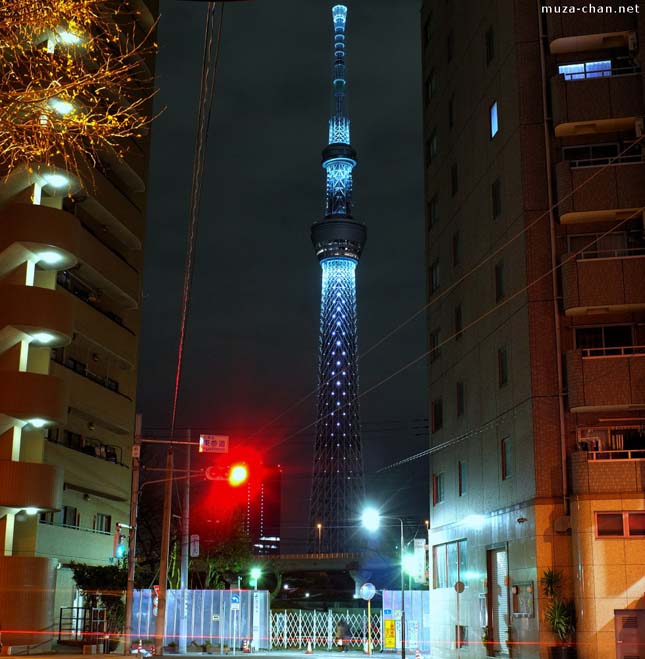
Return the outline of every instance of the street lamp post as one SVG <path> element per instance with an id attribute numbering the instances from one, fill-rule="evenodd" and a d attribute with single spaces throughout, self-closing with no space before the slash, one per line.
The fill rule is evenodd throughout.
<path id="1" fill-rule="evenodd" d="M 400 552 L 401 564 L 400 568 L 401 576 L 401 659 L 405 659 L 406 655 L 406 651 L 405 644 L 406 640 L 405 607 L 405 583 L 404 560 L 404 524 L 401 518 L 393 516 L 381 516 L 377 509 L 369 508 L 364 511 L 362 518 L 362 522 L 364 527 L 370 531 L 374 531 L 378 529 L 381 519 L 386 519 L 397 520 L 400 524 Z"/>
<path id="2" fill-rule="evenodd" d="M 319 521 L 316 526 L 318 535 L 318 552 L 320 555 L 321 551 L 321 539 L 322 529 L 322 525 Z"/>

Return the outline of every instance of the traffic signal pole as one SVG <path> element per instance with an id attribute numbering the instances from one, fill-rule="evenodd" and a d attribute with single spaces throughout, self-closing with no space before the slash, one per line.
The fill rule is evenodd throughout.
<path id="1" fill-rule="evenodd" d="M 180 571 L 182 607 L 180 618 L 180 632 L 178 642 L 179 653 L 186 653 L 187 643 L 188 601 L 187 597 L 189 585 L 188 583 L 190 536 L 190 478 L 186 478 L 184 485 L 184 493 L 182 507 L 182 527 L 181 550 L 181 560 Z M 190 474 L 191 462 L 191 444 L 186 444 L 186 471 Z M 190 442 L 190 430 L 187 431 L 187 441 Z"/>
<path id="2" fill-rule="evenodd" d="M 164 496 L 163 519 L 159 579 L 158 610 L 156 620 L 155 637 L 156 655 L 163 655 L 166 615 L 168 567 L 171 518 L 172 490 L 174 461 L 173 445 L 170 445 L 167 452 L 165 489 Z"/>

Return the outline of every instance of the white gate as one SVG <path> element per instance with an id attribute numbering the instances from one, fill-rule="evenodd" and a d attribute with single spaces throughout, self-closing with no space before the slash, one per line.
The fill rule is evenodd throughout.
<path id="1" fill-rule="evenodd" d="M 272 649 L 286 648 L 306 648 L 309 642 L 315 648 L 331 649 L 334 645 L 337 625 L 345 623 L 348 631 L 345 641 L 353 648 L 362 650 L 367 642 L 368 632 L 367 610 L 353 610 L 343 611 L 327 611 L 295 610 L 275 611 L 271 612 L 271 643 Z M 371 616 L 371 642 L 373 650 L 382 650 L 382 616 L 380 610 L 373 610 Z"/>

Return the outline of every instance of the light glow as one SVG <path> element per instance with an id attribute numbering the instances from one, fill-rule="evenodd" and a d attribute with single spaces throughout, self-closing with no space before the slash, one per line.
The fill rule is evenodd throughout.
<path id="1" fill-rule="evenodd" d="M 229 473 L 228 480 L 229 484 L 233 487 L 237 487 L 243 484 L 248 478 L 248 469 L 246 465 L 240 464 L 236 464 L 231 467 Z"/>
<path id="2" fill-rule="evenodd" d="M 34 418 L 27 421 L 28 424 L 37 429 L 41 429 L 42 428 L 46 425 L 47 421 L 44 419 L 38 418 Z"/>
<path id="3" fill-rule="evenodd" d="M 50 343 L 55 340 L 56 337 L 52 334 L 47 332 L 37 332 L 39 333 L 32 334 L 32 338 L 35 342 L 39 343 L 44 344 Z"/>
<path id="4" fill-rule="evenodd" d="M 54 265 L 59 263 L 63 260 L 63 256 L 60 253 L 52 251 L 46 251 L 38 254 L 38 260 L 43 262 L 49 265 Z"/>
<path id="5" fill-rule="evenodd" d="M 365 528 L 369 531 L 373 532 L 379 529 L 380 525 L 380 514 L 378 510 L 374 508 L 368 508 L 363 511 L 361 519 L 362 525 Z"/>
<path id="6" fill-rule="evenodd" d="M 69 114 L 75 110 L 74 105 L 71 103 L 57 98 L 50 101 L 50 105 L 54 111 L 63 116 Z"/>
<path id="7" fill-rule="evenodd" d="M 59 30 L 58 33 L 58 40 L 62 43 L 66 45 L 75 45 L 79 44 L 82 40 L 80 36 L 68 30 Z"/>
<path id="8" fill-rule="evenodd" d="M 54 188 L 59 189 L 69 185 L 69 179 L 65 176 L 61 174 L 55 173 L 49 173 L 42 176 L 47 185 L 49 185 Z"/>
<path id="9" fill-rule="evenodd" d="M 28 507 L 24 509 L 24 510 L 27 515 L 32 516 L 36 515 L 39 511 L 39 509 L 35 507 Z"/>

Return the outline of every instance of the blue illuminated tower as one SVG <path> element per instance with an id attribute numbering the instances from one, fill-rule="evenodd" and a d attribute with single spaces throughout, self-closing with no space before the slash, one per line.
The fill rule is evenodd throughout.
<path id="1" fill-rule="evenodd" d="M 346 108 L 345 49 L 346 6 L 338 5 L 332 8 L 334 28 L 334 61 L 333 72 L 334 108 L 329 123 L 329 142 L 322 154 L 322 165 L 326 173 L 326 206 L 324 219 L 312 225 L 311 236 L 322 270 L 319 370 L 318 375 L 318 409 L 310 515 L 312 534 L 309 548 L 315 552 L 345 552 L 355 549 L 356 521 L 364 496 L 363 467 L 360 430 L 358 371 L 357 364 L 357 317 L 355 272 L 366 238 L 366 226 L 352 218 L 352 171 L 356 164 L 356 153 L 350 144 L 350 124 Z"/>

